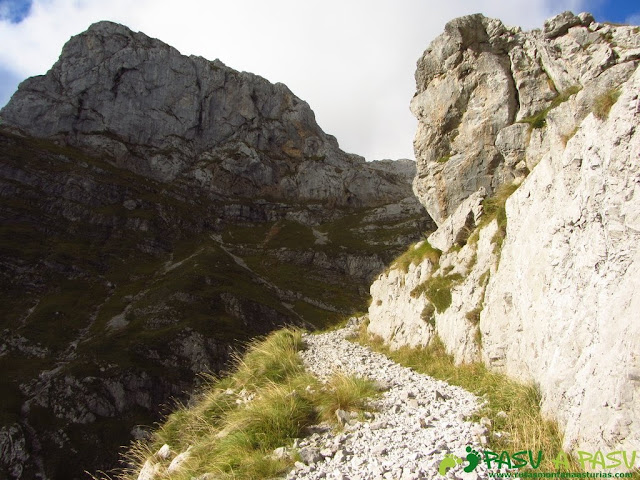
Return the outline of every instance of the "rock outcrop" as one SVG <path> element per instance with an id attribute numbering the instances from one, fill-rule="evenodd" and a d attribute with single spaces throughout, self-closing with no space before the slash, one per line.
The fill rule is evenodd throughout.
<path id="1" fill-rule="evenodd" d="M 480 308 L 483 301 L 488 280 L 497 268 L 498 254 L 496 247 L 496 238 L 499 228 L 495 220 L 478 230 L 477 238 L 466 244 L 466 238 L 475 229 L 475 224 L 461 226 L 450 235 L 450 247 L 443 252 L 435 249 L 436 255 L 414 255 L 414 260 L 403 268 L 395 263 L 371 285 L 372 302 L 369 308 L 369 332 L 386 340 L 392 348 L 427 346 L 436 334 L 445 344 L 458 363 L 478 361 L 481 345 L 478 339 Z M 455 216 L 466 217 L 473 212 L 470 202 L 464 202 L 458 209 Z M 442 226 L 427 239 L 430 244 L 445 237 Z M 426 244 L 423 240 L 411 248 L 418 253 Z M 465 241 L 462 247 L 453 240 L 465 236 Z"/>
<path id="2" fill-rule="evenodd" d="M 418 168 L 414 190 L 433 219 L 439 224 L 455 211 L 460 202 L 483 186 L 490 194 L 502 184 L 525 176 L 548 150 L 555 148 L 569 136 L 591 110 L 594 98 L 609 89 L 618 87 L 632 74 L 640 57 L 640 41 L 635 27 L 617 27 L 595 22 L 590 14 L 573 15 L 568 12 L 547 23 L 543 30 L 524 32 L 519 28 L 505 27 L 500 21 L 477 14 L 453 20 L 446 25 L 444 33 L 435 39 L 418 62 L 416 73 L 416 93 L 411 103 L 411 110 L 419 121 L 414 143 Z M 529 129 L 529 125 L 541 127 L 549 123 L 543 134 L 540 128 Z"/>
<path id="3" fill-rule="evenodd" d="M 222 198 L 267 198 L 291 201 L 321 201 L 350 206 L 379 205 L 395 199 L 403 186 L 378 170 L 369 168 L 362 157 L 341 152 L 336 139 L 321 130 L 309 105 L 297 97 L 283 84 L 273 84 L 256 75 L 231 69 L 218 60 L 211 61 L 195 56 L 187 57 L 160 41 L 111 22 L 98 22 L 66 44 L 58 61 L 47 74 L 25 80 L 0 114 L 1 122 L 31 136 L 50 139 L 104 155 L 115 165 L 162 182 L 182 181 L 199 185 L 207 194 Z"/>
<path id="4" fill-rule="evenodd" d="M 282 85 L 199 58 L 182 56 L 173 48 L 117 24 L 102 22 L 70 40 L 48 74 L 26 80 L 0 114 L 0 180 L 2 247 L 0 254 L 0 301 L 4 307 L 0 325 L 0 391 L 0 478 L 85 478 L 83 471 L 114 468 L 120 447 L 145 434 L 138 426 L 155 423 L 171 400 L 187 401 L 202 372 L 223 372 L 233 352 L 252 338 L 284 325 L 327 326 L 353 311 L 365 309 L 369 283 L 391 259 L 432 225 L 410 187 L 416 163 L 408 160 L 370 162 L 340 150 L 335 139 L 320 129 L 309 106 Z"/>
<path id="5" fill-rule="evenodd" d="M 623 87 L 607 119 L 603 121 L 590 114 L 564 149 L 549 151 L 507 203 L 507 234 L 502 250 L 499 268 L 489 283 L 480 322 L 485 363 L 512 376 L 540 386 L 545 411 L 558 419 L 564 430 L 566 445 L 596 452 L 604 444 L 618 449 L 635 450 L 640 443 L 640 329 L 640 300 L 636 294 L 640 284 L 640 69 Z"/>
<path id="6" fill-rule="evenodd" d="M 404 345 L 427 345 L 436 333 L 457 362 L 483 361 L 488 367 L 540 387 L 543 412 L 557 420 L 563 432 L 566 450 L 635 450 L 640 441 L 638 370 L 638 302 L 634 293 L 640 280 L 639 224 L 640 142 L 637 129 L 640 122 L 640 27 L 597 24 L 591 15 L 566 12 L 549 20 L 541 31 L 523 32 L 477 14 L 451 21 L 418 62 L 417 93 L 411 108 L 420 121 L 415 142 L 418 170 L 413 188 L 440 228 L 429 237 L 430 247 L 420 246 L 373 282 L 369 331 L 385 338 L 394 348 Z"/>

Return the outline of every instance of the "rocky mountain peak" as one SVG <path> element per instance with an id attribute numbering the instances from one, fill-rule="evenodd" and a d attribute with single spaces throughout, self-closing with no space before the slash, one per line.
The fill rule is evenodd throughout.
<path id="1" fill-rule="evenodd" d="M 214 197 L 273 198 L 283 200 L 327 201 L 339 205 L 371 205 L 406 196 L 404 181 L 368 167 L 363 158 L 340 151 L 336 138 L 323 132 L 308 104 L 297 97 L 283 84 L 273 84 L 259 76 L 234 70 L 218 60 L 211 61 L 195 56 L 187 57 L 160 41 L 111 22 L 99 22 L 68 41 L 56 63 L 47 74 L 26 80 L 0 114 L 3 124 L 31 136 L 51 139 L 104 155 L 115 165 L 162 182 L 180 180 L 202 188 Z"/>
<path id="2" fill-rule="evenodd" d="M 541 155 L 549 147 L 542 145 L 541 128 L 551 110 L 562 112 L 561 104 L 567 101 L 577 102 L 572 115 L 547 130 L 561 137 L 570 134 L 591 110 L 594 98 L 605 91 L 619 86 L 630 77 L 640 57 L 640 38 L 634 26 L 616 26 L 595 22 L 592 15 L 565 12 L 548 20 L 543 29 L 524 32 L 519 28 L 505 26 L 501 21 L 476 14 L 455 19 L 447 24 L 443 33 L 434 40 L 418 61 L 416 73 L 416 92 L 410 108 L 419 121 L 414 143 L 419 170 L 413 189 L 436 222 L 441 224 L 464 199 L 483 186 L 491 194 L 500 185 L 526 175 L 540 159 Z M 525 156 L 523 147 L 526 143 L 531 147 Z"/>

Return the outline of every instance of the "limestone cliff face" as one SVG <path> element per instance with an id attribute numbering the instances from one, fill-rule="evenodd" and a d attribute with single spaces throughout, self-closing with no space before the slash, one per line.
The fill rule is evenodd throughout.
<path id="1" fill-rule="evenodd" d="M 640 39 L 633 27 L 615 27 L 594 22 L 590 14 L 574 15 L 567 12 L 547 22 L 543 30 L 524 32 L 520 29 L 506 27 L 498 20 L 476 15 L 459 18 L 448 23 L 443 34 L 436 38 L 418 61 L 416 73 L 416 93 L 411 103 L 411 110 L 419 121 L 414 143 L 419 170 L 413 188 L 437 224 L 455 211 L 460 202 L 483 186 L 490 194 L 500 185 L 526 175 L 555 142 L 555 138 L 569 136 L 591 109 L 593 99 L 605 90 L 619 85 L 631 75 L 640 57 Z M 538 128 L 531 132 L 528 125 L 540 114 L 539 123 L 544 123 L 547 108 L 561 121 L 549 122 L 543 136 Z M 556 108 L 563 100 L 570 100 L 573 105 Z"/>
<path id="2" fill-rule="evenodd" d="M 256 75 L 231 69 L 218 60 L 211 61 L 195 56 L 187 57 L 160 41 L 111 22 L 101 22 L 93 25 L 85 32 L 72 38 L 65 46 L 59 60 L 46 75 L 25 80 L 0 114 L 0 121 L 32 136 L 52 139 L 90 151 L 107 154 L 111 162 L 139 174 L 164 182 L 179 180 L 198 185 L 217 197 L 267 198 L 313 201 L 329 201 L 338 205 L 367 205 L 380 204 L 395 197 L 402 187 L 390 177 L 368 167 L 363 158 L 341 152 L 335 138 L 322 132 L 308 104 L 297 97 L 283 84 L 273 84 Z"/>
<path id="3" fill-rule="evenodd" d="M 542 31 L 523 32 L 478 15 L 453 20 L 418 61 L 417 92 L 411 107 L 420 120 L 415 144 L 419 167 L 413 188 L 440 227 L 427 240 L 441 252 L 434 266 L 434 255 L 415 255 L 406 273 L 393 267 L 373 283 L 369 330 L 386 338 L 393 346 L 427 344 L 436 332 L 457 362 L 482 361 L 489 367 L 540 386 L 543 410 L 560 423 L 567 449 L 636 449 L 640 439 L 638 373 L 640 369 L 636 292 L 640 279 L 639 217 L 640 151 L 638 128 L 640 121 L 640 28 L 631 26 L 613 26 L 596 23 L 589 14 L 574 15 L 567 12 L 547 21 Z"/>
<path id="4" fill-rule="evenodd" d="M 508 227 L 498 270 L 489 283 L 480 322 L 483 342 L 483 359 L 488 365 L 521 379 L 538 383 L 542 391 L 545 410 L 558 418 L 565 429 L 565 444 L 595 450 L 604 444 L 634 450 L 640 443 L 640 326 L 638 319 L 640 303 L 637 293 L 640 286 L 640 156 L 640 69 L 623 87 L 620 97 L 604 122 L 589 114 L 565 148 L 549 151 L 507 203 Z"/>
<path id="5" fill-rule="evenodd" d="M 482 303 L 488 278 L 494 273 L 497 265 L 497 255 L 494 238 L 498 229 L 495 220 L 479 231 L 477 241 L 461 246 L 454 241 L 463 230 L 469 236 L 465 222 L 455 222 L 469 216 L 473 219 L 480 217 L 484 190 L 473 195 L 462 204 L 453 216 L 428 238 L 428 242 L 440 251 L 441 255 L 423 259 L 419 257 L 407 266 L 405 271 L 394 264 L 373 283 L 371 288 L 372 302 L 369 308 L 369 332 L 386 339 L 392 348 L 408 345 L 412 347 L 428 345 L 436 333 L 445 343 L 450 353 L 454 354 L 457 362 L 471 362 L 479 359 L 480 346 L 475 340 L 478 330 L 478 319 L 472 315 Z M 452 283 L 456 287 L 450 290 L 451 298 L 446 306 L 430 300 L 429 295 L 421 292 L 421 287 L 434 282 Z M 424 240 L 411 248 L 417 251 L 424 246 Z"/>

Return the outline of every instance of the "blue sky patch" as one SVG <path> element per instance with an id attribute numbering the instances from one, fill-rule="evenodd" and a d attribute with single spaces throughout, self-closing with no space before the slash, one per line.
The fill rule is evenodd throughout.
<path id="1" fill-rule="evenodd" d="M 32 0 L 0 0 L 0 20 L 4 21 L 8 21 L 12 23 L 19 23 L 28 16 L 32 5 Z"/>
<path id="2" fill-rule="evenodd" d="M 640 5 L 637 0 L 604 0 L 592 8 L 591 11 L 597 21 L 606 21 L 618 23 L 626 23 L 630 21 L 633 23 L 640 13 Z"/>

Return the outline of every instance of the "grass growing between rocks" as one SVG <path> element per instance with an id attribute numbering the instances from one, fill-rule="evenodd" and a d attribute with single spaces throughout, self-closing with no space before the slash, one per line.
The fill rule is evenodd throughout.
<path id="1" fill-rule="evenodd" d="M 518 122 L 529 124 L 531 128 L 536 129 L 542 128 L 546 126 L 546 119 L 549 112 L 568 100 L 573 95 L 577 93 L 581 90 L 580 86 L 576 85 L 570 87 L 563 92 L 558 94 L 551 102 L 549 106 L 537 113 L 531 116 L 523 118 Z"/>
<path id="2" fill-rule="evenodd" d="M 493 220 L 497 221 L 498 229 L 491 241 L 499 252 L 506 236 L 507 221 L 506 208 L 506 201 L 518 188 L 519 184 L 513 183 L 501 185 L 491 197 L 487 197 L 483 202 L 483 214 L 478 225 L 465 242 L 471 244 L 477 243 L 480 231 Z M 431 275 L 429 279 L 415 287 L 411 292 L 411 296 L 415 298 L 425 295 L 439 314 L 446 311 L 452 303 L 452 289 L 463 280 L 463 276 L 459 274 L 449 274 L 445 271 L 443 275 Z M 418 264 L 427 258 L 435 265 L 434 272 L 437 270 L 442 252 L 432 246 L 426 241 L 413 245 L 392 264 L 391 268 L 399 268 L 407 272 L 411 264 Z M 478 258 L 474 258 L 469 266 L 469 271 Z M 462 248 L 459 246 L 454 246 L 451 250 Z"/>
<path id="3" fill-rule="evenodd" d="M 420 264 L 424 259 L 428 259 L 435 265 L 439 264 L 439 260 L 442 253 L 439 249 L 432 247 L 427 240 L 425 240 L 412 245 L 392 263 L 391 268 L 397 268 L 407 273 L 411 264 Z"/>
<path id="4" fill-rule="evenodd" d="M 306 428 L 321 420 L 334 421 L 337 408 L 361 413 L 366 407 L 367 399 L 377 393 L 371 381 L 336 374 L 324 385 L 305 371 L 298 353 L 303 347 L 301 331 L 292 329 L 283 329 L 271 334 L 265 340 L 252 342 L 231 375 L 221 379 L 211 379 L 199 396 L 190 406 L 180 406 L 153 435 L 149 443 L 134 445 L 128 454 L 128 462 L 134 467 L 117 475 L 119 479 L 136 479 L 145 462 L 157 465 L 158 477 L 185 480 L 195 478 L 208 473 L 217 479 L 247 479 L 270 478 L 283 474 L 291 468 L 296 458 L 295 454 L 278 458 L 273 455 L 274 449 L 291 445 L 294 439 L 304 436 Z M 169 474 L 166 470 L 175 454 L 164 460 L 154 455 L 164 444 L 168 444 L 174 454 L 189 451 L 187 458 L 181 469 Z"/>
<path id="5" fill-rule="evenodd" d="M 320 399 L 318 411 L 322 420 L 330 422 L 335 420 L 335 412 L 338 410 L 353 411 L 362 411 L 366 410 L 368 399 L 376 395 L 377 391 L 372 381 L 364 378 L 337 374 L 330 379 L 325 386 L 319 393 L 319 399 Z"/>
<path id="6" fill-rule="evenodd" d="M 483 214 L 477 227 L 468 239 L 468 243 L 477 243 L 480 230 L 490 223 L 495 219 L 498 225 L 498 231 L 492 239 L 492 243 L 496 244 L 497 248 L 501 248 L 503 242 L 506 235 L 507 220 L 506 209 L 506 201 L 518 188 L 520 184 L 514 183 L 501 185 L 492 196 L 484 199 L 483 204 Z"/>
<path id="7" fill-rule="evenodd" d="M 617 101 L 621 94 L 621 90 L 619 88 L 615 88 L 607 91 L 599 95 L 594 99 L 593 108 L 593 112 L 597 119 L 602 120 L 602 121 L 607 119 L 610 111 L 613 106 Z"/>
<path id="8" fill-rule="evenodd" d="M 426 281 L 420 284 L 410 292 L 411 296 L 416 298 L 424 294 L 433 305 L 438 313 L 442 313 L 448 309 L 452 302 L 452 296 L 451 291 L 454 286 L 463 280 L 462 274 L 452 274 L 443 276 L 432 276 Z"/>
<path id="9" fill-rule="evenodd" d="M 482 417 L 490 418 L 492 425 L 488 436 L 489 443 L 485 448 L 499 453 L 503 451 L 516 452 L 526 450 L 543 451 L 543 461 L 540 467 L 541 471 L 581 471 L 579 464 L 571 457 L 569 469 L 556 469 L 552 461 L 562 449 L 562 437 L 557 425 L 542 416 L 540 410 L 540 395 L 535 387 L 524 385 L 509 379 L 505 376 L 491 372 L 481 363 L 455 365 L 453 357 L 447 354 L 444 345 L 437 336 L 428 347 L 414 349 L 406 347 L 391 351 L 380 338 L 371 336 L 366 329 L 366 323 L 363 322 L 357 342 L 374 350 L 384 354 L 397 363 L 433 377 L 461 387 L 487 400 L 486 404 L 476 415 L 476 420 Z"/>

